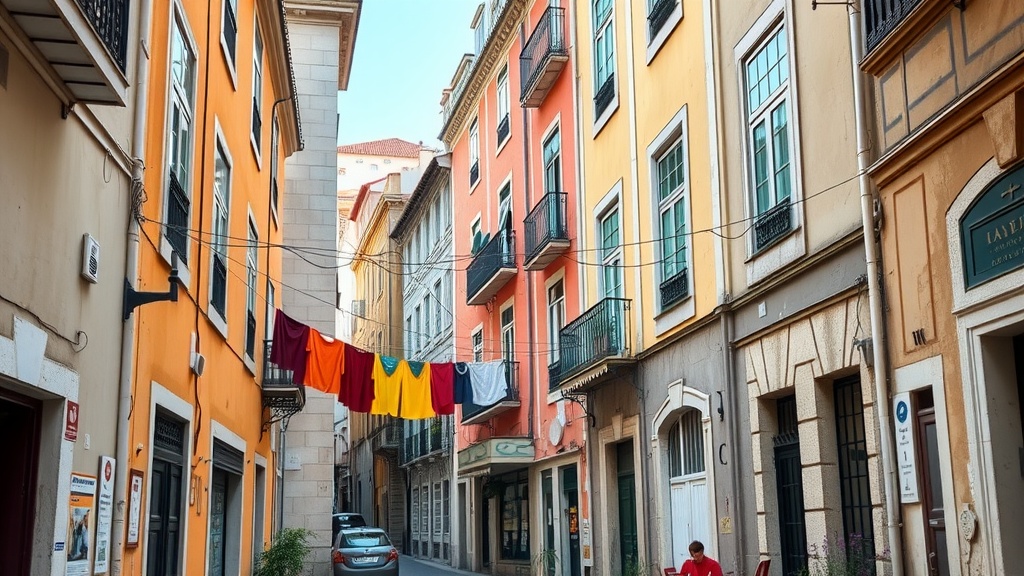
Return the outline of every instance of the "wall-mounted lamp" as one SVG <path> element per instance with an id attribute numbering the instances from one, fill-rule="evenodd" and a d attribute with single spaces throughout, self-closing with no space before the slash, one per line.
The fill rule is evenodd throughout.
<path id="1" fill-rule="evenodd" d="M 720 421 L 724 421 L 724 417 L 723 398 L 721 391 L 716 391 L 719 401 L 719 405 L 717 409 L 717 412 L 720 418 Z"/>
<path id="2" fill-rule="evenodd" d="M 179 278 L 178 275 L 178 257 L 177 252 L 172 252 L 171 267 L 169 278 L 169 288 L 167 292 L 139 292 L 134 289 L 127 277 L 125 280 L 123 302 L 123 320 L 128 321 L 135 307 L 152 302 L 163 301 L 177 302 Z"/>

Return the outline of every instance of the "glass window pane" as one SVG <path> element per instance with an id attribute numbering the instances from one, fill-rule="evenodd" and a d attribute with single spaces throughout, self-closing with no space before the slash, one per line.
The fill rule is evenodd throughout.
<path id="1" fill-rule="evenodd" d="M 757 213 L 760 214 L 768 210 L 772 205 L 768 180 L 767 136 L 765 123 L 761 121 L 753 130 L 754 160 L 754 178 L 757 206 Z"/>
<path id="2" fill-rule="evenodd" d="M 776 203 L 790 196 L 791 190 L 790 166 L 787 113 L 785 101 L 772 111 L 772 152 L 774 168 L 775 189 Z"/>

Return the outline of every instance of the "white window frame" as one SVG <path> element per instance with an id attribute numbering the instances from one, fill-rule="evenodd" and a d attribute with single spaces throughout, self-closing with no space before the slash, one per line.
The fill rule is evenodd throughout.
<path id="1" fill-rule="evenodd" d="M 599 254 L 601 261 L 599 268 L 599 280 L 600 300 L 607 298 L 622 298 L 625 294 L 622 240 L 622 212 L 620 203 L 616 202 L 598 214 L 596 231 Z M 616 237 L 618 241 L 612 249 L 606 249 L 604 243 L 604 222 L 610 218 L 614 213 L 618 220 Z M 605 273 L 607 268 L 618 268 L 619 284 L 615 294 L 609 293 Z"/>
<path id="2" fill-rule="evenodd" d="M 475 362 L 482 362 L 484 353 L 483 330 L 482 324 L 480 325 L 471 332 L 471 340 L 473 360 Z"/>
<path id="3" fill-rule="evenodd" d="M 784 0 L 771 0 L 770 4 L 734 48 L 734 59 L 738 91 L 741 96 L 738 100 L 738 112 L 744 120 L 743 143 L 745 157 L 742 167 L 746 189 L 744 204 L 746 218 L 752 223 L 756 217 L 756 209 L 752 201 L 756 194 L 752 187 L 752 158 L 747 156 L 752 148 L 747 111 L 747 89 L 745 64 L 780 26 L 786 26 L 789 64 L 788 114 L 791 148 L 790 158 L 792 175 L 791 205 L 792 231 L 780 240 L 758 252 L 754 251 L 753 225 L 747 237 L 747 255 L 745 266 L 747 284 L 752 285 L 763 280 L 806 254 L 806 230 L 802 224 L 804 213 L 800 143 L 799 82 L 798 69 L 794 61 L 795 52 L 792 22 Z"/>
<path id="4" fill-rule="evenodd" d="M 549 347 L 548 356 L 548 364 L 550 365 L 560 360 L 560 352 L 559 348 L 560 330 L 565 326 L 566 314 L 565 283 L 563 278 L 559 278 L 550 285 L 546 287 L 548 338 Z M 561 295 L 552 300 L 552 292 L 557 288 L 561 288 Z"/>
<path id="5" fill-rule="evenodd" d="M 501 124 L 503 120 L 508 119 L 509 128 L 508 133 L 504 138 L 498 141 L 495 156 L 499 155 L 507 142 L 511 139 L 512 130 L 510 114 L 509 68 L 507 62 L 498 74 L 496 84 L 496 128 Z"/>
<path id="6" fill-rule="evenodd" d="M 440 481 L 435 481 L 433 487 L 433 534 L 438 542 L 442 535 L 442 520 L 443 510 L 442 505 L 443 501 L 442 490 L 442 486 Z"/>
<path id="7" fill-rule="evenodd" d="M 423 335 L 422 312 L 422 304 L 417 304 L 414 308 L 414 340 L 415 338 L 414 356 L 418 358 L 421 354 L 423 346 Z"/>
<path id="8" fill-rule="evenodd" d="M 469 133 L 469 169 L 471 173 L 474 164 L 476 164 L 478 169 L 476 181 L 470 180 L 470 193 L 474 192 L 473 191 L 482 179 L 482 174 L 480 174 L 482 167 L 479 162 L 480 158 L 479 120 L 475 118 L 470 122 Z"/>
<path id="9" fill-rule="evenodd" d="M 257 113 L 250 121 L 250 142 L 257 161 L 258 168 L 262 168 L 262 152 L 263 112 L 263 97 L 264 89 L 263 66 L 264 54 L 266 46 L 261 31 L 258 14 L 254 14 L 253 57 L 253 79 L 252 83 L 253 105 Z M 259 132 L 252 122 L 256 117 L 260 122 Z"/>
<path id="10" fill-rule="evenodd" d="M 223 336 L 227 338 L 228 328 L 227 321 L 229 302 L 228 280 L 230 276 L 229 247 L 230 243 L 233 160 L 218 118 L 215 118 L 214 173 L 213 198 L 213 207 L 211 213 L 211 244 L 209 270 L 208 304 L 207 309 L 209 319 Z M 213 275 L 215 264 L 215 259 L 222 257 L 225 270 L 224 297 L 224 311 L 222 315 L 213 305 L 214 293 Z M 217 168 L 218 156 L 222 156 L 227 172 L 226 190 L 220 191 L 217 184 Z M 219 222 L 223 222 L 223 230 L 220 229 Z"/>
<path id="11" fill-rule="evenodd" d="M 167 81 L 169 94 L 164 133 L 168 136 L 165 145 L 165 164 L 162 176 L 164 184 L 164 195 L 162 211 L 164 222 L 169 222 L 170 192 L 170 178 L 175 152 L 184 160 L 184 172 L 180 184 L 189 202 L 189 212 L 186 221 L 192 223 L 193 203 L 192 193 L 195 140 L 195 108 L 198 79 L 198 48 L 183 9 L 177 1 L 172 4 L 171 29 L 168 40 L 168 52 Z M 173 45 L 176 34 L 180 35 L 182 43 L 190 52 L 192 62 L 191 73 L 191 86 L 181 86 L 175 78 L 173 72 Z M 188 139 L 176 152 L 171 144 L 175 110 L 179 109 L 188 123 Z M 191 244 L 190 239 L 186 244 L 186 253 L 182 255 L 189 265 L 179 266 L 179 276 L 184 287 L 190 286 Z M 167 238 L 165 230 L 160 237 L 160 253 L 165 262 L 171 265 L 173 248 Z"/>
<path id="12" fill-rule="evenodd" d="M 479 212 L 471 222 L 470 227 L 469 239 L 470 237 L 470 247 L 472 248 L 473 243 L 477 234 L 478 233 L 482 234 L 482 216 Z"/>
<path id="13" fill-rule="evenodd" d="M 251 209 L 248 209 L 248 243 L 246 251 L 247 282 L 246 313 L 252 315 L 253 319 L 257 321 L 257 287 L 259 275 L 258 258 L 259 236 L 259 229 Z M 251 371 L 255 372 L 255 359 L 257 355 L 258 343 L 258 322 L 254 322 L 253 350 L 251 356 L 243 349 L 243 355 L 253 362 Z"/>
<path id="14" fill-rule="evenodd" d="M 514 296 L 504 303 L 500 308 L 499 317 L 501 338 L 500 339 L 500 345 L 501 359 L 514 362 L 516 361 L 515 338 L 515 325 L 516 321 L 514 303 Z M 510 312 L 511 318 L 507 324 L 504 320 L 504 316 L 506 311 Z"/>
<path id="15" fill-rule="evenodd" d="M 279 206 L 281 189 L 279 165 L 280 126 L 277 118 L 274 118 L 272 123 L 271 142 L 271 181 L 272 191 L 277 189 L 277 195 L 271 194 L 270 205 L 271 203 L 271 213 L 275 227 L 279 227 Z M 344 168 L 338 169 L 343 172 Z"/>
<path id="16" fill-rule="evenodd" d="M 645 34 L 647 35 L 648 43 L 646 50 L 646 62 L 649 66 L 683 18 L 683 13 L 682 0 L 675 0 L 675 5 L 667 20 L 655 34 L 651 37 L 649 25 L 645 24 Z M 646 14 L 649 17 L 653 8 L 658 2 L 658 0 L 647 0 L 647 9 Z"/>
<path id="17" fill-rule="evenodd" d="M 594 138 L 600 132 L 618 107 L 618 94 L 617 87 L 619 80 L 617 72 L 615 26 L 615 0 L 590 0 L 592 35 L 591 43 L 593 60 L 593 75 L 594 81 L 592 102 L 594 113 Z M 605 109 L 600 113 L 596 112 L 596 96 L 603 84 L 609 77 L 613 78 L 613 88 L 614 96 Z M 607 48 L 609 52 L 605 64 L 608 68 L 607 73 L 602 73 L 603 69 L 599 58 L 600 46 L 603 41 L 609 42 Z M 608 14 L 603 20 L 598 21 L 598 3 L 609 2 Z"/>
<path id="18" fill-rule="evenodd" d="M 442 297 L 443 293 L 443 279 L 439 279 L 434 283 L 433 292 L 435 303 L 434 319 L 435 325 L 435 335 L 440 336 L 444 331 L 444 327 L 442 311 L 444 309 Z"/>
<path id="19" fill-rule="evenodd" d="M 238 14 L 238 0 L 223 0 L 221 7 L 221 16 L 220 41 L 222 52 L 232 83 L 233 88 L 237 91 L 237 77 L 236 62 L 238 54 L 239 21 Z M 229 9 L 234 17 L 235 29 L 235 47 L 230 46 L 225 33 L 227 22 L 226 16 Z"/>
<path id="20" fill-rule="evenodd" d="M 786 63 L 786 77 L 773 92 L 763 98 L 756 108 L 750 109 L 749 102 L 750 90 L 748 68 L 756 57 L 768 49 L 768 45 L 782 34 L 788 39 L 788 31 L 784 23 L 779 22 L 764 39 L 750 53 L 744 60 L 741 73 L 746 80 L 744 94 L 747 145 L 746 152 L 751 177 L 748 182 L 752 214 L 757 217 L 769 212 L 785 198 L 792 200 L 794 148 L 790 122 L 792 106 L 789 96 L 789 55 L 787 46 Z M 775 176 L 777 175 L 775 162 L 781 150 L 776 148 L 774 138 L 773 112 L 785 107 L 787 140 L 784 151 L 789 155 L 786 167 L 790 174 L 790 189 L 787 196 L 780 196 Z M 754 132 L 760 126 L 764 126 L 766 130 L 765 140 L 766 166 L 768 171 L 767 180 L 769 206 L 762 210 L 758 199 Z"/>

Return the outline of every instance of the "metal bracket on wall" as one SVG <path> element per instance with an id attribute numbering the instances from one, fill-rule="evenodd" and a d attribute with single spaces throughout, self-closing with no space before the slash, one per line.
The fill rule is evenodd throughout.
<path id="1" fill-rule="evenodd" d="M 168 278 L 169 284 L 168 292 L 144 292 L 136 291 L 132 286 L 129 280 L 126 278 L 124 283 L 123 302 L 123 321 L 127 321 L 135 308 L 141 305 L 153 302 L 164 301 L 177 302 L 179 278 L 178 273 L 178 257 L 176 252 L 173 251 L 170 274 Z"/>
<path id="2" fill-rule="evenodd" d="M 579 404 L 585 416 L 587 416 L 591 427 L 596 427 L 596 415 L 591 412 L 588 407 L 586 402 L 588 394 L 585 392 L 580 393 L 567 390 L 562 390 L 561 394 L 564 399 Z"/>

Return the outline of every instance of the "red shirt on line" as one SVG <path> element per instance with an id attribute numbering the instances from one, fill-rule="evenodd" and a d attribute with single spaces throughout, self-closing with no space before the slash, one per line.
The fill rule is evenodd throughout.
<path id="1" fill-rule="evenodd" d="M 701 563 L 698 564 L 691 559 L 685 561 L 679 573 L 682 576 L 723 576 L 722 570 L 718 562 L 705 556 Z"/>

